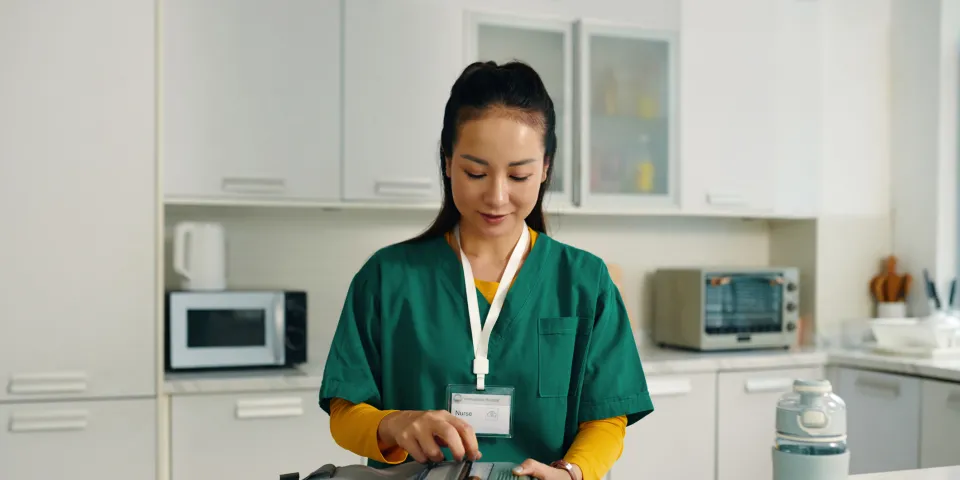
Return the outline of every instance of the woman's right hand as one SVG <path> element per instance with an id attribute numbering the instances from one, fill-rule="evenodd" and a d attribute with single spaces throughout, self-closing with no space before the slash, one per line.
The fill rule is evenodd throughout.
<path id="1" fill-rule="evenodd" d="M 480 454 L 477 440 L 474 430 L 470 424 L 444 410 L 434 410 L 432 411 L 401 411 L 393 412 L 384 417 L 378 428 L 379 438 L 390 446 L 396 445 L 410 454 L 417 462 L 424 463 L 430 461 L 439 462 L 445 458 L 439 447 L 447 445 L 456 461 L 462 461 L 465 457 L 472 460 L 479 460 Z"/>

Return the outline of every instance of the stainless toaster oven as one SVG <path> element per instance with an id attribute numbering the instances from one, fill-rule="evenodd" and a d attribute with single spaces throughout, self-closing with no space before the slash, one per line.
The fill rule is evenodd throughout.
<path id="1" fill-rule="evenodd" d="M 658 345 L 704 351 L 762 348 L 785 348 L 795 345 L 798 339 L 799 307 L 799 270 L 793 267 L 711 268 L 666 268 L 655 271 L 653 309 L 654 313 L 652 337 Z"/>

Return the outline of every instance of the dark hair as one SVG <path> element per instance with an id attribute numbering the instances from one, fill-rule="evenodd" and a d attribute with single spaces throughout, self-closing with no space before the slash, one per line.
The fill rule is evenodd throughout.
<path id="1" fill-rule="evenodd" d="M 433 223 L 421 234 L 410 240 L 415 241 L 443 235 L 454 228 L 461 216 L 453 200 L 451 182 L 446 170 L 446 158 L 452 154 L 459 130 L 464 122 L 478 118 L 489 108 L 502 107 L 510 111 L 515 111 L 523 121 L 534 123 L 542 128 L 544 137 L 545 159 L 548 163 L 545 181 L 541 183 L 536 204 L 526 219 L 527 226 L 538 232 L 546 234 L 546 222 L 542 207 L 543 198 L 550 184 L 557 145 L 556 130 L 556 117 L 553 102 L 537 72 L 527 64 L 515 61 L 499 65 L 492 62 L 476 62 L 466 67 L 454 84 L 445 108 L 439 151 L 440 174 L 443 187 L 442 206 Z"/>

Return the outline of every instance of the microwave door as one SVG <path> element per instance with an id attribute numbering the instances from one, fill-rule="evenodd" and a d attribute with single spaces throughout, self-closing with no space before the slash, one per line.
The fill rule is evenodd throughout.
<path id="1" fill-rule="evenodd" d="M 178 306 L 172 306 L 171 337 L 171 366 L 176 369 L 249 367 L 282 365 L 284 361 L 283 335 L 284 321 L 282 296 L 270 293 L 227 293 L 220 295 L 208 295 L 179 299 L 183 302 Z"/>

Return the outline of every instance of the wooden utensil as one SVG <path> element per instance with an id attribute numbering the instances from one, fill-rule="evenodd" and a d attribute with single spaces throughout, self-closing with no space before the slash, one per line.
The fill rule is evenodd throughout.
<path id="1" fill-rule="evenodd" d="M 902 281 L 897 301 L 904 301 L 910 292 L 912 281 L 912 277 L 909 273 L 904 275 Z"/>
<path id="2" fill-rule="evenodd" d="M 885 302 L 885 290 L 884 286 L 885 282 L 885 277 L 882 275 L 877 275 L 871 280 L 870 285 L 870 292 L 871 294 L 877 302 Z"/>
<path id="3" fill-rule="evenodd" d="M 902 282 L 901 277 L 896 273 L 897 257 L 891 254 L 887 259 L 884 285 L 886 301 L 891 302 L 897 301 L 900 291 L 900 286 Z"/>

